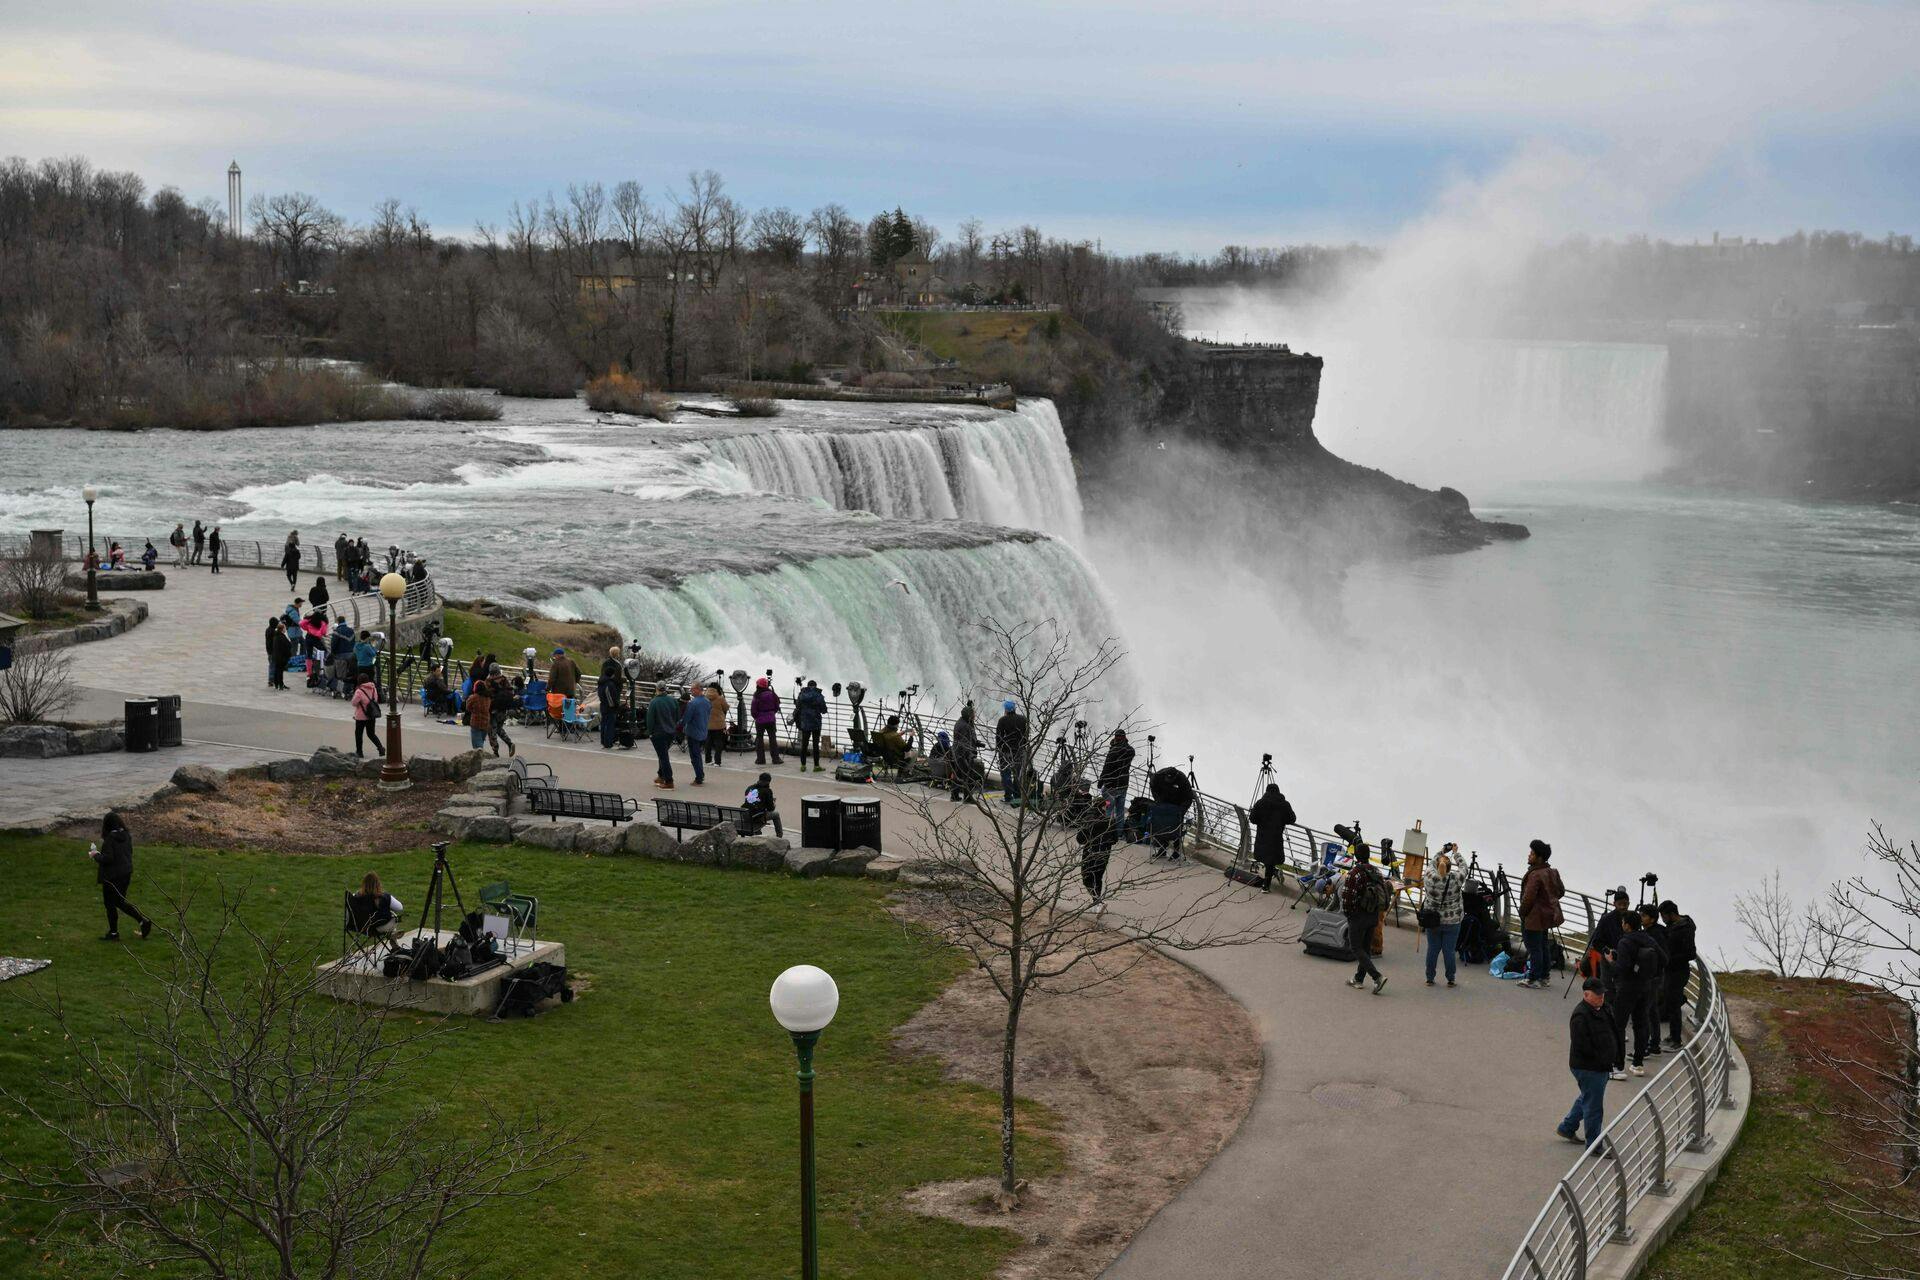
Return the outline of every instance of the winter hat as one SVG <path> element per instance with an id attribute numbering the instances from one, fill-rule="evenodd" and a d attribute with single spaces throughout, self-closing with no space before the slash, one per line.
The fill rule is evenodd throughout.
<path id="1" fill-rule="evenodd" d="M 1003 709 L 1010 713 L 1016 711 L 1016 703 L 1013 699 L 1008 699 L 1003 702 Z"/>
<path id="2" fill-rule="evenodd" d="M 756 679 L 756 689 L 766 689 L 770 687 L 769 680 L 764 677 Z"/>
<path id="3" fill-rule="evenodd" d="M 552 656 L 558 657 L 564 655 L 565 651 L 564 647 L 555 647 L 552 651 Z"/>

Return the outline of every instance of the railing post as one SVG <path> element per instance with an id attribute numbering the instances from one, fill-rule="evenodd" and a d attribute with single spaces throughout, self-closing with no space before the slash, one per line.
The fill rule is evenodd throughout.
<path id="1" fill-rule="evenodd" d="M 1609 1238 L 1611 1243 L 1624 1244 L 1632 1241 L 1634 1233 L 1627 1223 L 1629 1200 L 1625 1161 L 1618 1147 L 1618 1138 L 1609 1133 L 1605 1139 L 1605 1158 L 1612 1164 L 1615 1179 L 1616 1201 L 1613 1230 Z"/>
<path id="2" fill-rule="evenodd" d="M 1655 1091 L 1650 1089 L 1643 1093 L 1653 1120 L 1656 1149 L 1653 1179 L 1648 1188 L 1650 1194 L 1664 1197 L 1670 1195 L 1673 1189 L 1672 1183 L 1668 1176 L 1668 1142 L 1665 1123 L 1661 1113 Z"/>
<path id="3" fill-rule="evenodd" d="M 1583 1212 L 1576 1196 L 1564 1178 L 1558 1182 L 1557 1190 L 1568 1206 L 1574 1231 L 1574 1259 L 1575 1265 L 1574 1280 L 1585 1280 L 1588 1266 L 1588 1233 Z"/>
<path id="4" fill-rule="evenodd" d="M 1530 1243 L 1522 1243 L 1522 1255 L 1526 1260 L 1533 1280 L 1546 1280 L 1545 1273 L 1533 1251 Z"/>
<path id="5" fill-rule="evenodd" d="M 1684 1045 L 1679 1052 L 1682 1062 L 1688 1073 L 1692 1096 L 1693 1129 L 1685 1148 L 1688 1152 L 1699 1153 L 1709 1150 L 1713 1140 L 1706 1132 L 1706 1101 L 1701 1071 L 1695 1059 L 1691 1045 Z"/>
<path id="6" fill-rule="evenodd" d="M 1697 992 L 1693 1011 L 1694 1021 L 1696 1028 L 1704 1025 L 1709 1011 L 1712 995 L 1711 981 L 1704 961 L 1696 957 L 1694 963 L 1697 982 Z"/>
<path id="7" fill-rule="evenodd" d="M 1721 1050 L 1721 1089 L 1720 1108 L 1729 1110 L 1737 1109 L 1731 1085 L 1731 1075 L 1734 1064 L 1734 1055 L 1730 1024 L 1726 1015 L 1724 1005 L 1719 1005 L 1716 1010 L 1717 1021 Z"/>

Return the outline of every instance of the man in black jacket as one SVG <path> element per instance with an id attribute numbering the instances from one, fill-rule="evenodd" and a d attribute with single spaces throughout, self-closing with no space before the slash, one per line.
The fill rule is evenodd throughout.
<path id="1" fill-rule="evenodd" d="M 599 703 L 601 747 L 610 751 L 616 744 L 620 723 L 622 688 L 625 676 L 618 645 L 610 647 L 608 656 L 603 662 L 598 678 L 597 691 Z"/>
<path id="2" fill-rule="evenodd" d="M 1603 956 L 1609 954 L 1625 932 L 1624 917 L 1632 911 L 1630 896 L 1623 887 L 1615 890 L 1611 896 L 1612 908 L 1595 923 L 1590 942 L 1591 948 L 1600 952 Z"/>
<path id="3" fill-rule="evenodd" d="M 1124 822 L 1127 797 L 1135 753 L 1123 729 L 1115 729 L 1099 777 L 1099 783 L 1101 794 L 1106 803 L 1107 815 L 1114 824 Z"/>
<path id="4" fill-rule="evenodd" d="M 1665 926 L 1660 922 L 1656 904 L 1647 903 L 1638 906 L 1642 933 L 1653 941 L 1659 961 L 1658 973 L 1645 984 L 1645 999 L 1650 1030 L 1647 1056 L 1658 1056 L 1662 1053 L 1660 1032 L 1664 1002 L 1666 974 L 1669 968 L 1669 937 Z"/>
<path id="5" fill-rule="evenodd" d="M 1666 1047 L 1678 1049 L 1682 1042 L 1682 1011 L 1685 1001 L 1685 985 L 1697 957 L 1697 932 L 1695 922 L 1689 917 L 1681 914 L 1672 899 L 1660 903 L 1659 912 L 1666 928 L 1668 945 L 1667 964 L 1663 979 L 1661 1004 L 1655 1024 L 1656 1035 L 1661 1021 L 1665 1021 L 1670 1029 Z"/>
<path id="6" fill-rule="evenodd" d="M 1639 913 L 1630 911 L 1622 920 L 1625 932 L 1613 949 L 1612 965 L 1613 987 L 1609 994 L 1615 1039 L 1614 1068 L 1616 1072 L 1624 1070 L 1635 1076 L 1645 1076 L 1643 1064 L 1647 1052 L 1650 1026 L 1649 999 L 1659 976 L 1659 959 L 1657 944 L 1641 930 Z M 1630 1067 L 1627 1063 L 1625 1040 L 1628 1025 L 1633 1029 L 1633 1049 Z"/>
<path id="7" fill-rule="evenodd" d="M 1569 1065 L 1579 1090 L 1572 1108 L 1556 1129 L 1562 1139 L 1590 1146 L 1597 1140 L 1604 1125 L 1604 1096 L 1614 1058 L 1613 1031 L 1611 1021 L 1604 1009 L 1605 986 L 1598 978 L 1588 978 L 1583 983 L 1583 998 L 1570 1017 L 1570 1046 Z M 1584 1122 L 1584 1140 L 1577 1132 Z"/>
<path id="8" fill-rule="evenodd" d="M 1018 712 L 1015 700 L 1008 699 L 1003 702 L 1003 714 L 995 725 L 995 747 L 1005 804 L 1019 806 L 1026 792 L 1026 752 L 1029 733 L 1028 719 Z"/>

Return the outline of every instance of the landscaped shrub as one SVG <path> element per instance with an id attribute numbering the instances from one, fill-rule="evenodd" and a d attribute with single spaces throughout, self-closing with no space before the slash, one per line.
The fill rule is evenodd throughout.
<path id="1" fill-rule="evenodd" d="M 585 390 L 586 403 L 597 411 L 624 413 L 648 417 L 664 422 L 671 422 L 677 404 L 654 391 L 643 381 L 616 366 L 612 366 L 605 375 L 589 380 Z"/>
<path id="2" fill-rule="evenodd" d="M 502 410 L 498 398 L 484 393 L 467 390 L 443 388 L 429 391 L 419 396 L 419 417 L 440 421 L 493 421 L 501 418 Z"/>

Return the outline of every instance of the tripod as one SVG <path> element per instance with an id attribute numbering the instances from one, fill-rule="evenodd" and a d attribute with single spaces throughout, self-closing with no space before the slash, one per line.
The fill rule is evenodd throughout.
<path id="1" fill-rule="evenodd" d="M 467 913 L 452 869 L 447 857 L 449 842 L 442 841 L 432 845 L 435 857 L 430 884 L 422 903 L 420 921 L 415 934 L 425 930 L 429 910 L 432 914 L 435 944 L 437 945 L 442 919 L 443 889 L 451 886 L 459 912 L 459 919 L 464 921 Z"/>
<path id="2" fill-rule="evenodd" d="M 1272 763 L 1272 756 L 1266 755 L 1263 759 L 1253 787 L 1251 803 L 1256 802 L 1263 796 L 1268 785 L 1277 785 L 1276 775 Z"/>

